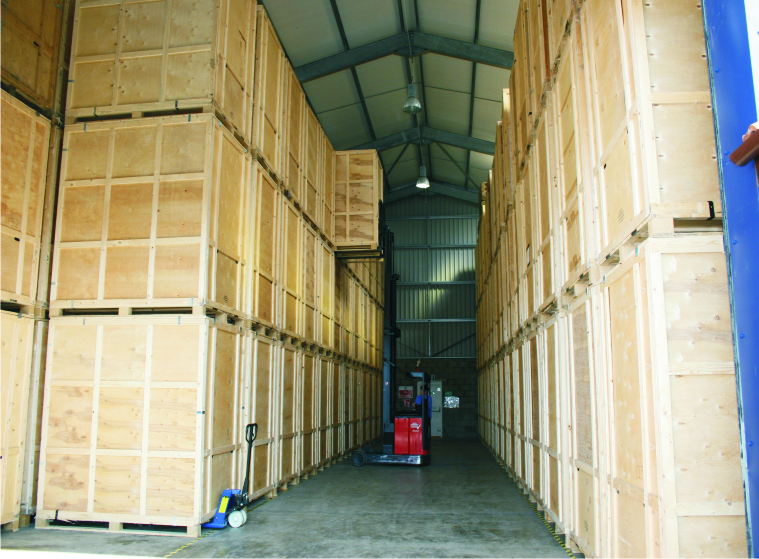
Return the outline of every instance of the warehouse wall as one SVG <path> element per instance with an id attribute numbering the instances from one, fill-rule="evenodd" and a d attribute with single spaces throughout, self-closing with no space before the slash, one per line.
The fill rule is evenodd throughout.
<path id="1" fill-rule="evenodd" d="M 443 196 L 428 196 L 416 195 L 390 204 L 386 207 L 386 219 L 395 236 L 395 272 L 401 276 L 398 285 L 398 322 L 402 332 L 398 347 L 398 359 L 423 357 L 442 358 L 473 358 L 475 354 L 475 303 L 474 250 L 477 232 L 478 206 Z"/>

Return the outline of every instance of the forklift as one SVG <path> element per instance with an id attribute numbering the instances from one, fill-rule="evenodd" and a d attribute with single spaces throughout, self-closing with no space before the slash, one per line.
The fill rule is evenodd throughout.
<path id="1" fill-rule="evenodd" d="M 353 453 L 352 460 L 354 466 L 360 467 L 366 464 L 388 464 L 421 466 L 429 464 L 431 460 L 431 420 L 429 407 L 430 373 L 416 371 L 407 373 L 411 378 L 421 381 L 422 391 L 421 406 L 417 406 L 420 410 L 409 412 L 396 412 L 393 423 L 393 442 L 392 447 L 384 446 L 382 452 L 375 450 L 372 446 L 367 446 Z M 384 423 L 389 423 L 387 416 Z"/>

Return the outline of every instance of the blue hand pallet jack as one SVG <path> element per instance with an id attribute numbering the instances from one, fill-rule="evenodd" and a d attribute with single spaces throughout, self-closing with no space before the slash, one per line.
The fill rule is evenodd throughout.
<path id="1" fill-rule="evenodd" d="M 246 425 L 245 439 L 248 444 L 247 465 L 245 480 L 243 484 L 243 489 L 227 489 L 223 491 L 214 517 L 212 521 L 202 525 L 203 528 L 207 528 L 222 529 L 229 525 L 234 528 L 238 528 L 245 524 L 247 520 L 248 492 L 252 449 L 253 442 L 256 438 L 258 428 L 256 423 Z"/>

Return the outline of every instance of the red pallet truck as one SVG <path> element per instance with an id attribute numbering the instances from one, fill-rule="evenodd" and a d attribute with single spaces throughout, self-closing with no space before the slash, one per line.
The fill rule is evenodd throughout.
<path id="1" fill-rule="evenodd" d="M 431 444 L 431 420 L 428 397 L 422 396 L 420 411 L 409 413 L 399 413 L 394 416 L 394 442 L 392 454 L 377 451 L 371 447 L 365 447 L 354 452 L 352 458 L 353 464 L 358 467 L 368 464 L 425 465 L 429 464 L 431 460 L 430 448 Z M 417 371 L 408 373 L 411 377 L 422 381 L 422 394 L 428 394 L 430 390 L 430 373 Z M 385 418 L 387 422 L 391 418 Z"/>

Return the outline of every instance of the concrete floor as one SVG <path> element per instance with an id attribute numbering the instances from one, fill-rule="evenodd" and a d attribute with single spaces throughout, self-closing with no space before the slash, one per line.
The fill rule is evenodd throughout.
<path id="1" fill-rule="evenodd" d="M 353 467 L 347 459 L 331 467 L 250 513 L 247 524 L 240 528 L 217 531 L 174 554 L 172 558 L 201 557 L 567 557 L 566 553 L 478 440 L 443 440 L 433 442 L 433 463 L 425 468 L 382 466 Z M 60 551 L 162 557 L 192 541 L 184 538 L 53 530 L 38 530 L 28 527 L 13 533 L 2 533 L 2 550 Z"/>

